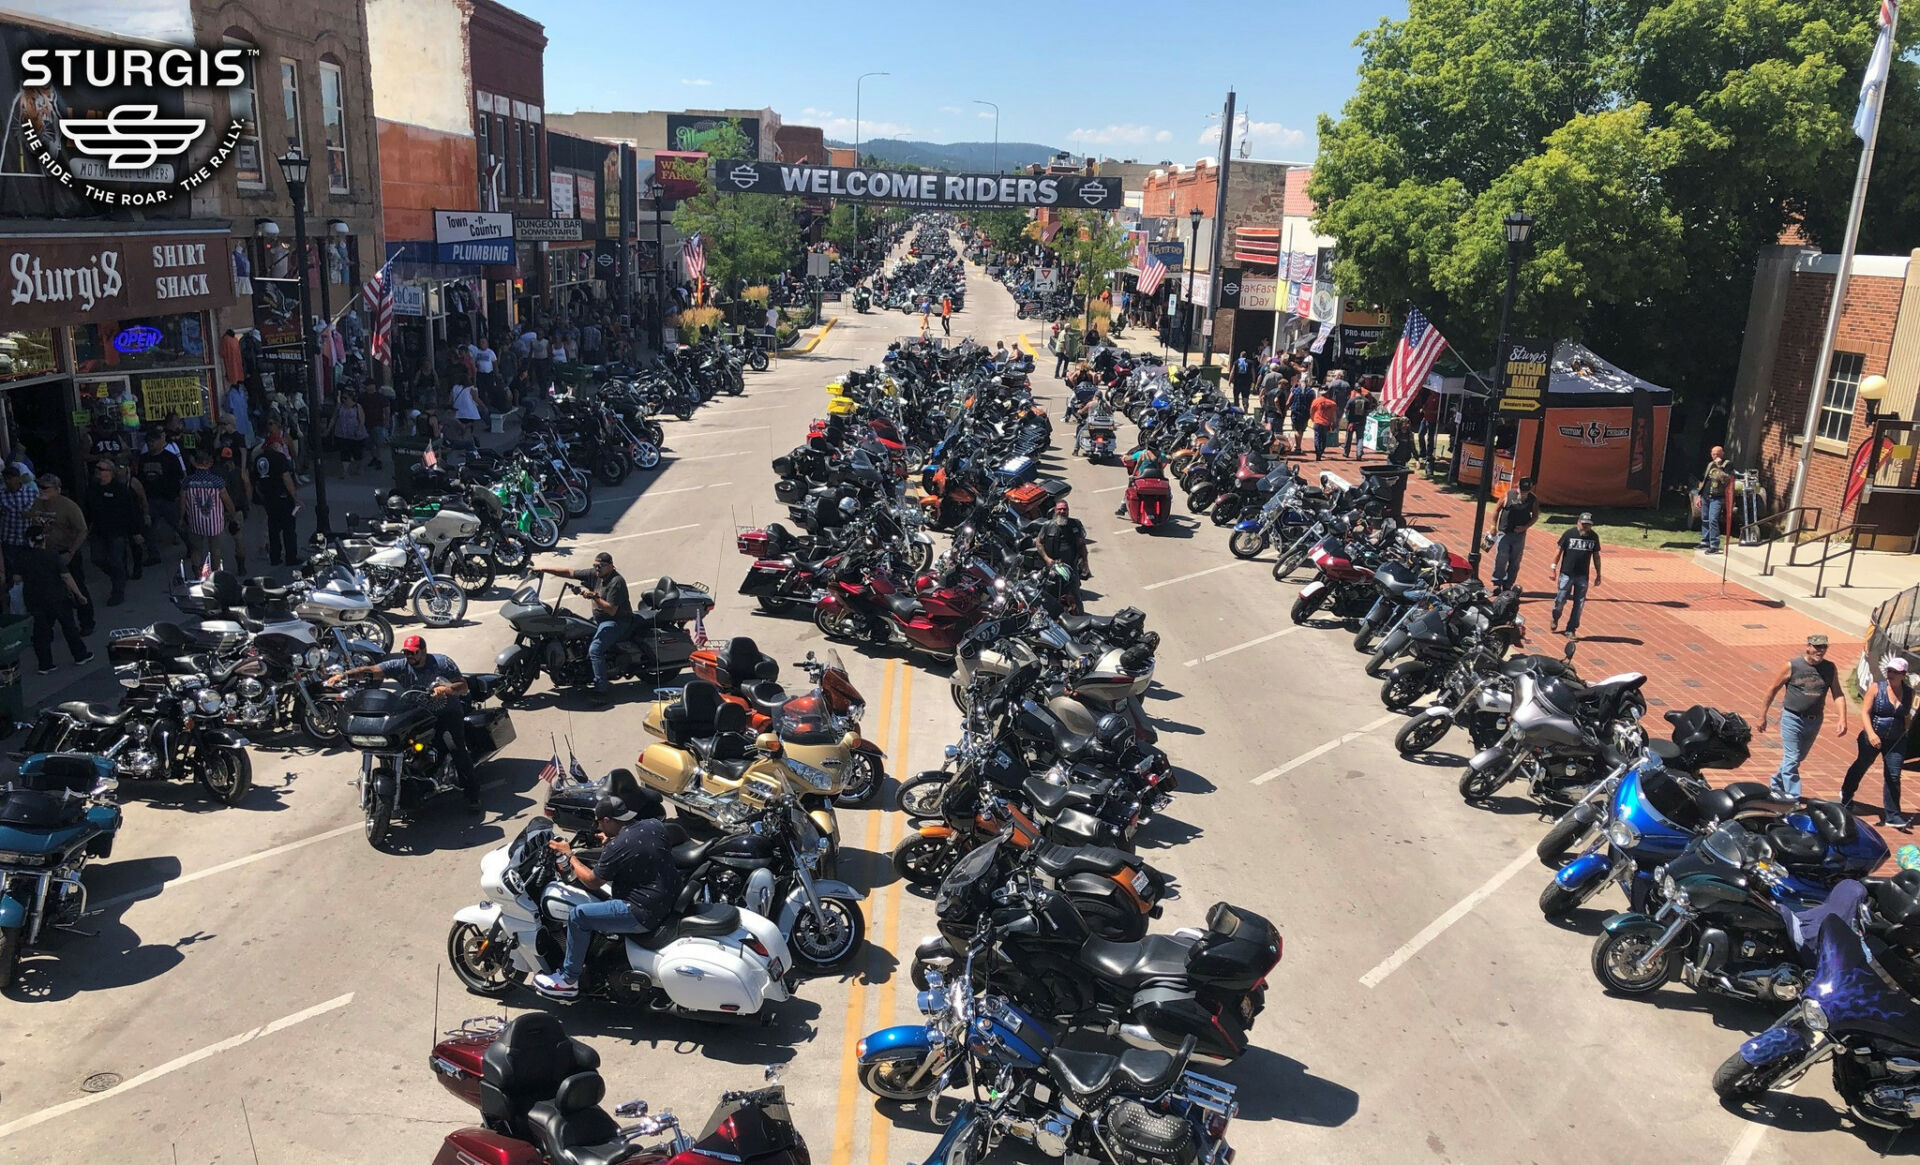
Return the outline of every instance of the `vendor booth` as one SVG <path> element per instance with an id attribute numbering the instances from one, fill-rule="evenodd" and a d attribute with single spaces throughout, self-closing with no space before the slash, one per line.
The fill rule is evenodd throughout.
<path id="1" fill-rule="evenodd" d="M 1533 414 L 1502 413 L 1496 430 L 1494 495 L 1501 497 L 1517 476 L 1533 476 L 1539 501 L 1548 506 L 1652 507 L 1658 505 L 1672 396 L 1671 390 L 1645 381 L 1613 365 L 1577 343 L 1563 341 L 1555 346 L 1547 388 Z M 1456 473 L 1458 482 L 1478 485 L 1485 453 L 1478 441 L 1463 445 Z M 1468 430 L 1477 433 L 1481 421 L 1471 421 Z"/>

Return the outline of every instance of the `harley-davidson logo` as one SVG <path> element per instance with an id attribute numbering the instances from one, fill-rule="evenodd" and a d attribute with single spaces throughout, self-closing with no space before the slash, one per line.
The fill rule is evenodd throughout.
<path id="1" fill-rule="evenodd" d="M 1079 197 L 1089 206 L 1096 206 L 1102 203 L 1107 197 L 1107 189 L 1104 183 L 1095 181 L 1083 183 L 1079 189 Z"/>
<path id="2" fill-rule="evenodd" d="M 1631 431 L 1629 426 L 1611 426 L 1602 421 L 1593 420 L 1581 424 L 1557 426 L 1561 435 L 1588 447 L 1603 447 L 1610 441 L 1628 437 Z"/>
<path id="3" fill-rule="evenodd" d="M 728 178 L 738 188 L 743 190 L 750 189 L 759 183 L 759 172 L 752 166 L 744 163 L 730 170 Z"/>

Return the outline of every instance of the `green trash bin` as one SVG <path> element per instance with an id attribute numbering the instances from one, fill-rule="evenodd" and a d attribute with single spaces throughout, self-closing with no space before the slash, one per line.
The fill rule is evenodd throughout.
<path id="1" fill-rule="evenodd" d="M 24 720 L 25 709 L 22 677 L 24 669 L 23 659 L 31 643 L 32 617 L 27 615 L 0 615 L 0 723 Z"/>
<path id="2" fill-rule="evenodd" d="M 388 452 L 393 475 L 393 488 L 405 494 L 411 491 L 411 473 L 414 466 L 419 464 L 421 456 L 427 448 L 427 440 L 408 438 L 392 438 Z"/>

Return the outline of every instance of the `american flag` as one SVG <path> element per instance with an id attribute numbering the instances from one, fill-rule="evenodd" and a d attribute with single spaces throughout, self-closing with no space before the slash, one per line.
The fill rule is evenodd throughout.
<path id="1" fill-rule="evenodd" d="M 706 262 L 701 235 L 697 232 L 687 240 L 683 248 L 683 260 L 689 277 L 697 282 L 703 279 Z"/>
<path id="2" fill-rule="evenodd" d="M 388 267 L 383 266 L 363 287 L 362 298 L 372 317 L 370 344 L 370 355 L 373 360 L 386 364 L 391 364 L 391 341 L 394 306 L 393 290 Z"/>
<path id="3" fill-rule="evenodd" d="M 1893 29 L 1898 13 L 1898 4 L 1893 0 L 1882 0 L 1878 18 L 1878 33 L 1860 89 L 1859 102 L 1852 126 L 1855 135 L 1866 143 L 1874 139 L 1884 92 L 1887 86 L 1893 51 Z"/>
<path id="4" fill-rule="evenodd" d="M 1446 344 L 1444 337 L 1417 308 L 1410 308 L 1403 333 L 1394 353 L 1382 388 L 1381 401 L 1383 408 L 1396 415 L 1404 415 Z"/>
<path id="5" fill-rule="evenodd" d="M 1144 232 L 1137 236 L 1135 263 L 1140 272 L 1137 282 L 1138 292 L 1142 295 L 1151 295 L 1155 292 L 1167 273 L 1166 266 L 1151 254 Z"/>
<path id="6" fill-rule="evenodd" d="M 547 764 L 538 775 L 538 780 L 543 783 L 553 784 L 563 772 L 562 763 L 556 751 L 552 756 Z"/>
<path id="7" fill-rule="evenodd" d="M 704 625 L 703 611 L 696 610 L 692 638 L 696 648 L 704 648 L 709 642 L 708 635 Z M 925 325 L 923 318 L 923 330 Z"/>

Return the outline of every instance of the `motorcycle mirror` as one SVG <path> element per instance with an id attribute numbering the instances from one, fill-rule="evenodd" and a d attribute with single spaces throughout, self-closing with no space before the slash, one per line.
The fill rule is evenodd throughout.
<path id="1" fill-rule="evenodd" d="M 617 1116 L 628 1119 L 643 1117 L 649 1113 L 649 1103 L 643 1099 L 634 1099 L 619 1105 L 615 1110 Z"/>

